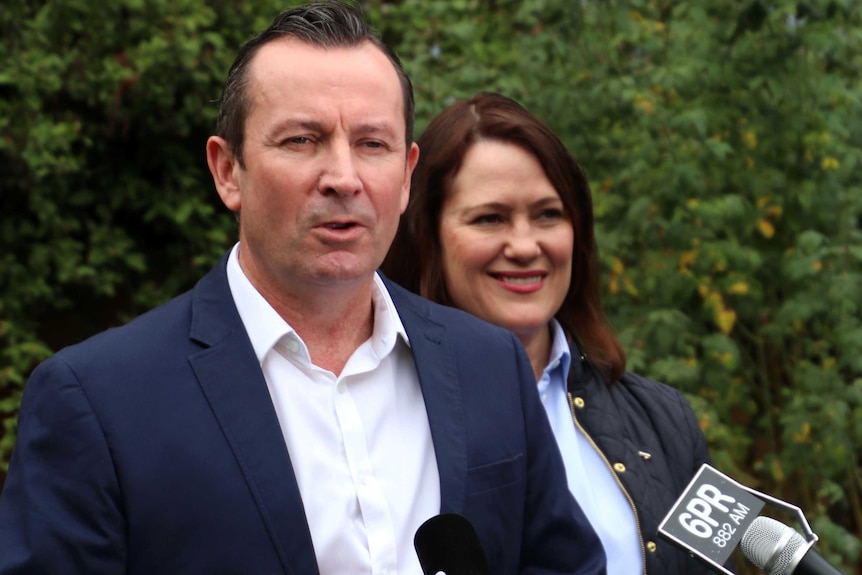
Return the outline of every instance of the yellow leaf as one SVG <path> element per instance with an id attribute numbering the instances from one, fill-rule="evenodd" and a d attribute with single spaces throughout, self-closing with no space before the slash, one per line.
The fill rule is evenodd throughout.
<path id="1" fill-rule="evenodd" d="M 617 294 L 619 291 L 619 287 L 618 282 L 616 277 L 612 277 L 609 282 L 609 288 L 608 286 L 609 291 L 613 294 Z"/>
<path id="2" fill-rule="evenodd" d="M 699 421 L 699 425 L 702 431 L 706 431 L 710 426 L 710 418 L 708 414 L 704 414 L 700 417 Z"/>
<path id="3" fill-rule="evenodd" d="M 810 437 L 811 427 L 808 422 L 804 422 L 799 432 L 794 432 L 792 435 L 793 440 L 798 443 L 807 443 Z"/>
<path id="4" fill-rule="evenodd" d="M 622 261 L 617 257 L 613 257 L 611 261 L 611 272 L 616 275 L 620 274 L 624 271 L 625 267 Z"/>
<path id="5" fill-rule="evenodd" d="M 742 133 L 742 138 L 745 145 L 748 149 L 753 149 L 757 147 L 758 141 L 757 136 L 755 132 L 751 130 Z"/>
<path id="6" fill-rule="evenodd" d="M 812 264 L 812 268 L 816 271 L 822 271 L 823 265 L 821 261 L 814 261 Z"/>
<path id="7" fill-rule="evenodd" d="M 642 97 L 638 96 L 635 102 L 635 107 L 640 109 L 648 115 L 652 115 L 654 113 L 655 109 L 653 102 Z"/>
<path id="8" fill-rule="evenodd" d="M 773 237 L 775 233 L 775 229 L 773 224 L 769 221 L 765 219 L 761 219 L 758 223 L 757 226 L 761 234 L 768 239 Z"/>
<path id="9" fill-rule="evenodd" d="M 771 463 L 771 471 L 774 478 L 778 481 L 783 481 L 785 475 L 782 468 L 779 459 L 773 459 Z"/>
<path id="10" fill-rule="evenodd" d="M 688 271 L 691 265 L 696 259 L 698 253 L 697 250 L 687 250 L 681 254 L 679 259 L 678 264 L 680 271 Z"/>
<path id="11" fill-rule="evenodd" d="M 705 299 L 706 299 L 707 303 L 712 305 L 718 309 L 724 309 L 723 299 L 720 293 L 716 292 L 712 292 L 707 295 Z"/>
<path id="12" fill-rule="evenodd" d="M 823 369 L 825 370 L 829 370 L 836 366 L 837 361 L 836 358 L 832 357 L 827 357 L 823 362 Z"/>
<path id="13" fill-rule="evenodd" d="M 728 294 L 741 295 L 745 295 L 749 293 L 749 285 L 745 282 L 736 282 L 732 284 L 728 290 Z"/>
<path id="14" fill-rule="evenodd" d="M 839 162 L 836 158 L 829 156 L 825 156 L 821 162 L 821 169 L 825 171 L 836 170 L 839 166 Z"/>
<path id="15" fill-rule="evenodd" d="M 623 280 L 624 288 L 626 292 L 633 296 L 637 296 L 639 293 L 637 289 L 629 278 L 625 277 Z"/>
<path id="16" fill-rule="evenodd" d="M 736 312 L 733 309 L 719 309 L 716 314 L 716 322 L 720 330 L 727 336 L 732 330 L 736 320 L 737 316 Z"/>

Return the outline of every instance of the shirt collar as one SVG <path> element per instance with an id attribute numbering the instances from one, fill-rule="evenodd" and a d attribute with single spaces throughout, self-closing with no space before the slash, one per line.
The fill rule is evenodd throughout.
<path id="1" fill-rule="evenodd" d="M 284 336 L 293 333 L 299 339 L 293 328 L 280 316 L 251 283 L 238 263 L 238 242 L 232 249 L 227 262 L 227 274 L 230 291 L 259 363 L 262 363 L 265 356 Z M 372 349 L 378 356 L 383 357 L 393 349 L 399 336 L 409 347 L 409 339 L 389 293 L 379 274 L 375 273 L 372 300 L 374 312 L 374 323 L 371 341 Z"/>
<path id="2" fill-rule="evenodd" d="M 372 300 L 374 312 L 374 324 L 372 338 L 372 348 L 377 355 L 382 357 L 390 352 L 395 345 L 398 336 L 409 346 L 410 342 L 402 322 L 389 293 L 379 273 L 374 274 L 374 288 L 372 292 Z"/>
<path id="3" fill-rule="evenodd" d="M 568 374 L 571 364 L 571 352 L 566 335 L 561 325 L 557 320 L 552 318 L 550 324 L 550 328 L 552 332 L 552 341 L 548 364 L 543 371 L 543 374 L 540 380 L 540 387 L 543 382 L 546 386 L 550 381 L 561 381 L 565 388 L 566 382 L 566 374 Z M 552 373 L 558 369 L 563 376 L 558 378 L 552 377 Z"/>

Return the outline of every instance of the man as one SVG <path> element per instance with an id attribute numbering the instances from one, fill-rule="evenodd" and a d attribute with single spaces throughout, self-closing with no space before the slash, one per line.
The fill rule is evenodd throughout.
<path id="1" fill-rule="evenodd" d="M 269 28 L 242 48 L 225 84 L 218 133 L 207 142 L 207 158 L 220 198 L 239 217 L 240 242 L 193 290 L 126 325 L 59 352 L 34 371 L 22 402 L 17 443 L 0 507 L 0 573 L 257 574 L 419 574 L 420 568 L 411 544 L 414 532 L 425 519 L 442 512 L 462 513 L 474 524 L 493 573 L 604 573 L 604 556 L 596 537 L 566 489 L 562 465 L 533 384 L 528 360 L 512 335 L 411 295 L 376 275 L 408 198 L 410 177 L 419 152 L 412 140 L 412 88 L 395 55 L 373 37 L 356 9 L 332 0 L 286 11 Z"/>

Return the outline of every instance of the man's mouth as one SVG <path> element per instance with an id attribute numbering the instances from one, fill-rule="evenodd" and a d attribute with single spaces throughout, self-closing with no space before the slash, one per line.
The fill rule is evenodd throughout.
<path id="1" fill-rule="evenodd" d="M 330 229 L 338 230 L 347 229 L 357 225 L 353 222 L 331 222 L 323 224 L 323 227 Z"/>

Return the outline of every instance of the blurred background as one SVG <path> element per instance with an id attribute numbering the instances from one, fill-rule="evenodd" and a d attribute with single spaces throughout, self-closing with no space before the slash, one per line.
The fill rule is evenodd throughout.
<path id="1" fill-rule="evenodd" d="M 498 91 L 519 101 L 552 127 L 584 165 L 593 189 L 604 278 L 604 302 L 629 356 L 629 368 L 684 390 L 698 415 L 717 467 L 745 484 L 802 507 L 820 539 L 818 550 L 847 573 L 862 573 L 862 207 L 862 10 L 854 0 L 631 0 L 367 0 L 362 2 L 376 30 L 397 50 L 416 86 L 417 134 L 448 104 L 482 90 Z M 206 165 L 204 145 L 214 126 L 220 87 L 238 46 L 294 1 L 252 0 L 3 0 L 0 23 L 0 489 L 15 439 L 17 409 L 29 372 L 54 351 L 135 316 L 192 286 L 237 238 L 236 222 L 220 203 Z M 757 572 L 738 560 L 739 573 Z"/>

